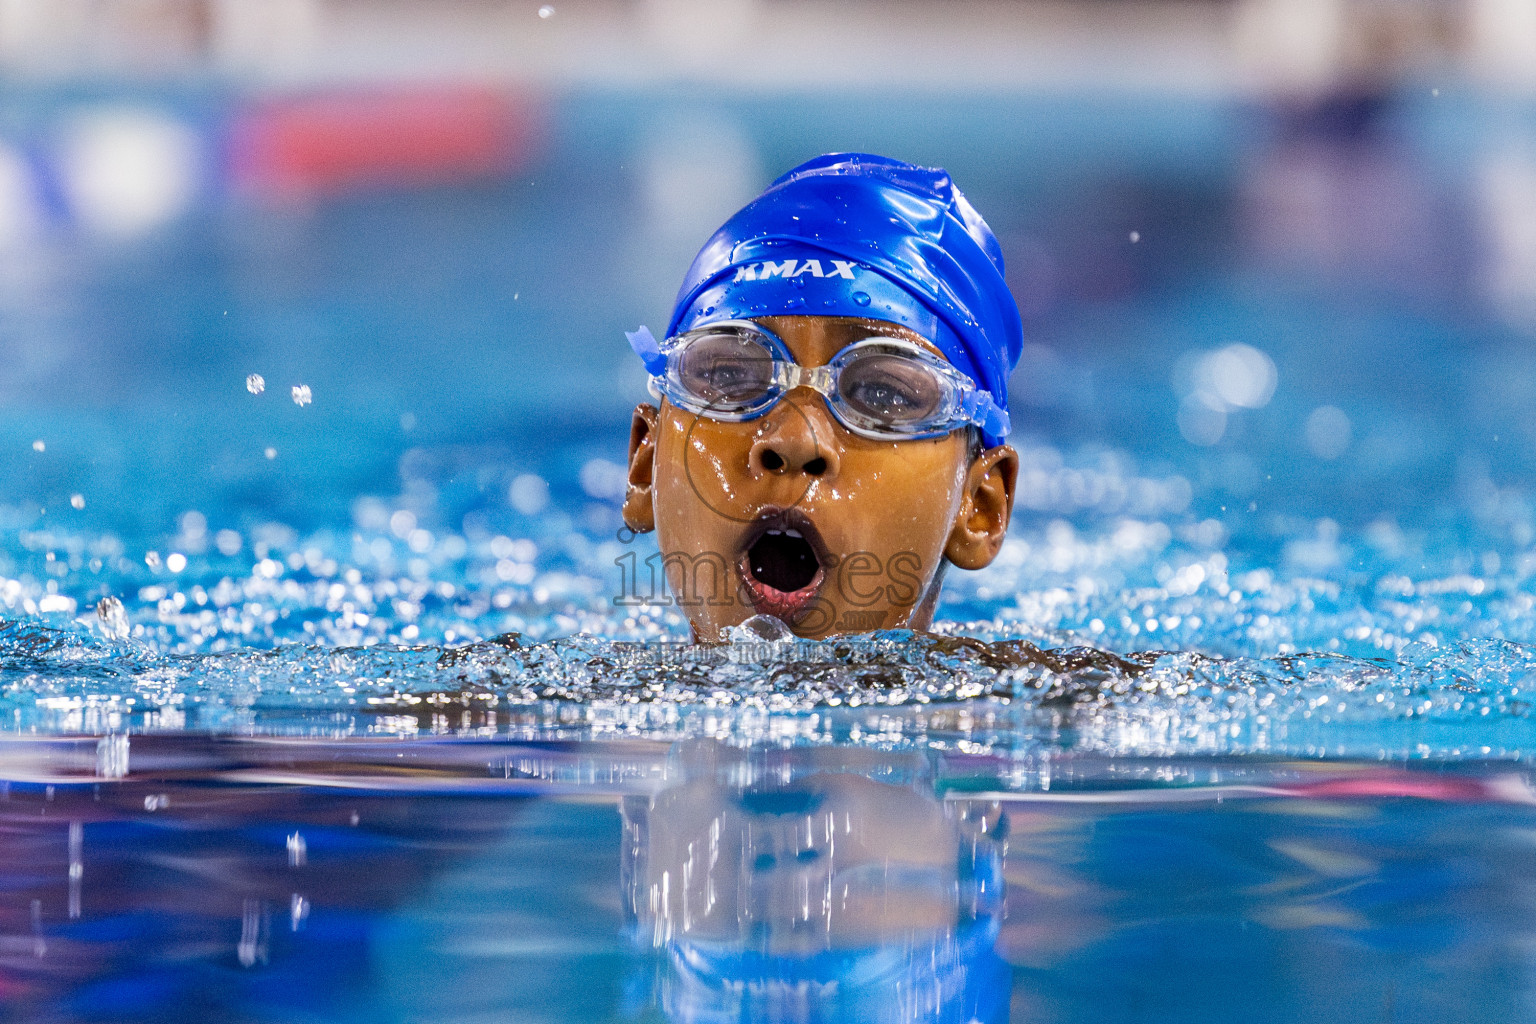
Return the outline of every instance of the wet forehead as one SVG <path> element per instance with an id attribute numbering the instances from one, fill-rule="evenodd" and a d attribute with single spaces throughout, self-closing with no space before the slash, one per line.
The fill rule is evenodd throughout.
<path id="1" fill-rule="evenodd" d="M 876 336 L 898 338 L 916 343 L 941 358 L 946 358 L 935 346 L 909 328 L 889 322 L 864 318 L 813 316 L 772 316 L 753 319 L 783 340 L 799 365 L 809 367 L 824 365 L 842 349 L 857 341 Z"/>

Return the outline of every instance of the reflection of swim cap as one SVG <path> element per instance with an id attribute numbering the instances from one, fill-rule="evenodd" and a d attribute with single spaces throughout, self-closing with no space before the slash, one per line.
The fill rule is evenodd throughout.
<path id="1" fill-rule="evenodd" d="M 1007 380 L 1021 353 L 1022 330 L 1017 307 L 1004 281 L 1002 252 L 991 230 L 943 171 L 865 154 L 828 154 L 804 163 L 773 183 L 768 190 L 730 219 L 696 256 L 677 298 L 667 335 L 717 320 L 799 314 L 865 317 L 902 324 L 934 343 L 949 360 L 1007 410 Z M 1001 443 L 1001 436 L 983 435 L 988 446 Z"/>

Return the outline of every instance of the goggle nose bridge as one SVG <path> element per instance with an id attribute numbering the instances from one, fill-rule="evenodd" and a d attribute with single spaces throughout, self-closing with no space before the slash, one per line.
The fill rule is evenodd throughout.
<path id="1" fill-rule="evenodd" d="M 826 365 L 808 368 L 792 362 L 775 361 L 775 384 L 785 393 L 798 387 L 809 387 L 827 399 L 835 395 L 835 374 L 831 367 Z"/>

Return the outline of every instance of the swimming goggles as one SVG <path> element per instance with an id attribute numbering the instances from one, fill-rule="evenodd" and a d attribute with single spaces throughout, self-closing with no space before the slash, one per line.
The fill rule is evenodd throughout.
<path id="1" fill-rule="evenodd" d="M 645 326 L 626 335 L 650 373 L 650 393 L 688 411 L 717 421 L 742 422 L 763 416 L 790 390 L 807 386 L 821 394 L 835 419 L 853 433 L 874 440 L 905 440 L 938 437 L 970 424 L 998 437 L 1008 432 L 1008 416 L 986 392 L 944 360 L 909 340 L 877 336 L 857 341 L 841 349 L 825 366 L 806 368 L 796 363 L 781 338 L 748 320 L 725 320 L 686 331 L 658 343 Z"/>

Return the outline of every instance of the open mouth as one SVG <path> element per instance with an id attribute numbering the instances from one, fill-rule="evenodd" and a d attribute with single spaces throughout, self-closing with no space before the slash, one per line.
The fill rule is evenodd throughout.
<path id="1" fill-rule="evenodd" d="M 748 535 L 737 567 L 747 593 L 757 613 L 771 615 L 791 625 L 806 612 L 825 578 L 825 548 L 813 524 L 802 514 L 791 511 L 769 512 L 760 517 Z"/>

